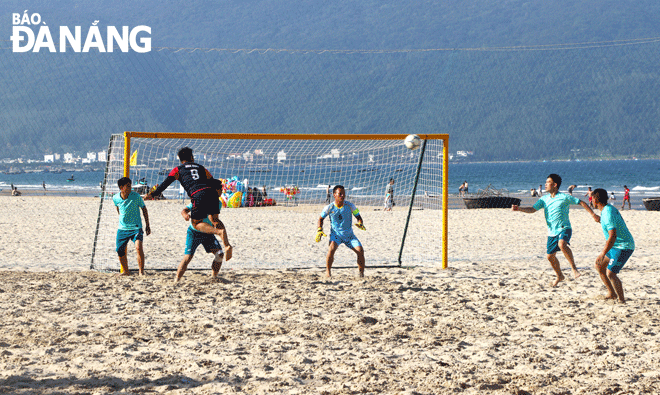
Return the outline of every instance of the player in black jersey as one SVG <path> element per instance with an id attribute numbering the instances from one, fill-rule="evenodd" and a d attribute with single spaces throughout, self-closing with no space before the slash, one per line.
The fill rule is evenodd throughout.
<path id="1" fill-rule="evenodd" d="M 232 253 L 232 248 L 228 241 L 224 226 L 218 218 L 219 211 L 218 202 L 219 198 L 216 187 L 219 180 L 214 179 L 205 167 L 194 162 L 193 150 L 187 146 L 179 150 L 178 154 L 181 164 L 172 170 L 162 183 L 154 190 L 145 195 L 144 200 L 151 200 L 160 194 L 175 180 L 179 181 L 191 199 L 192 209 L 190 213 L 191 223 L 195 229 L 203 233 L 216 234 L 220 236 L 225 248 L 225 260 L 230 260 Z M 213 223 L 213 226 L 203 221 L 206 217 Z"/>

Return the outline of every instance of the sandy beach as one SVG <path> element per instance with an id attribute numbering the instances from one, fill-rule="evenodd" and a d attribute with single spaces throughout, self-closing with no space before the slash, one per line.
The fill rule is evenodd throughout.
<path id="1" fill-rule="evenodd" d="M 179 209 L 175 201 L 159 206 L 148 202 L 154 235 L 145 240 L 148 276 L 123 278 L 89 269 L 99 200 L 91 198 L 40 196 L 0 197 L 5 213 L 0 219 L 4 232 L 0 238 L 0 307 L 3 316 L 0 337 L 0 393 L 27 394 L 67 394 L 150 393 L 195 394 L 235 393 L 348 394 L 358 393 L 415 394 L 485 393 L 506 394 L 640 394 L 660 392 L 660 336 L 657 228 L 660 212 L 626 211 L 622 213 L 636 241 L 635 252 L 620 274 L 628 301 L 624 306 L 601 298 L 605 290 L 592 264 L 605 243 L 601 229 L 582 208 L 571 209 L 573 236 L 571 243 L 581 277 L 573 281 L 565 258 L 559 260 L 568 279 L 552 289 L 553 273 L 545 257 L 546 230 L 542 212 L 529 215 L 505 210 L 449 210 L 449 268 L 443 271 L 436 262 L 417 262 L 410 268 L 368 268 L 381 251 L 389 251 L 404 212 L 362 211 L 368 231 L 359 235 L 366 247 L 366 278 L 358 280 L 350 251 L 343 249 L 342 266 L 330 279 L 324 278 L 324 247 L 312 242 L 318 210 L 226 210 L 222 214 L 237 256 L 222 267 L 219 280 L 212 282 L 207 271 L 191 271 L 175 286 L 172 272 L 150 271 L 150 260 L 160 256 L 175 267 L 180 259 L 186 223 L 172 213 Z M 303 244 L 293 252 L 319 264 L 316 268 L 302 270 L 242 268 L 240 260 L 283 245 Z M 263 234 L 276 232 L 271 226 L 293 216 L 297 225 L 290 228 L 286 243 L 273 241 Z M 422 242 L 439 242 L 439 237 L 426 234 L 423 220 L 409 231 L 420 233 Z M 210 264 L 209 256 L 198 251 L 201 266 Z"/>

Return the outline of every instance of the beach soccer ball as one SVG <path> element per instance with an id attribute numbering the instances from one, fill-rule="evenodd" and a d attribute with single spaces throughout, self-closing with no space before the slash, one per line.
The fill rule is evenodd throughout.
<path id="1" fill-rule="evenodd" d="M 421 144 L 421 140 L 419 136 L 415 134 L 411 134 L 406 137 L 404 141 L 404 144 L 408 149 L 413 150 L 418 149 Z"/>

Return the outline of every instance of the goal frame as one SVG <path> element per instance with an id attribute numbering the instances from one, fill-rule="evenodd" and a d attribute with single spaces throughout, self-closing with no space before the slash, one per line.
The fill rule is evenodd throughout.
<path id="1" fill-rule="evenodd" d="M 127 131 L 123 132 L 124 140 L 123 173 L 126 178 L 130 175 L 131 138 L 172 139 L 227 139 L 262 140 L 399 140 L 403 141 L 408 135 L 404 134 L 283 134 L 249 133 L 245 134 L 237 133 L 182 133 L 168 132 L 162 133 Z M 421 165 L 427 140 L 443 140 L 442 177 L 442 268 L 446 269 L 448 265 L 448 167 L 449 154 L 448 149 L 449 134 L 418 134 L 422 141 L 419 166 Z M 414 195 L 408 210 L 412 209 Z M 404 231 L 404 239 L 407 228 L 407 222 Z M 403 240 L 401 248 L 403 250 Z"/>

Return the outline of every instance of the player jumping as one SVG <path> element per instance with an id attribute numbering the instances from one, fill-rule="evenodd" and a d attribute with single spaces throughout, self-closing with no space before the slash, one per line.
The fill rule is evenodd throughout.
<path id="1" fill-rule="evenodd" d="M 212 278 L 217 278 L 219 272 L 221 267 L 224 253 L 222 248 L 216 237 L 212 234 L 203 233 L 194 228 L 192 224 L 188 227 L 186 240 L 185 255 L 178 267 L 175 282 L 177 282 L 181 279 L 200 244 L 205 248 L 206 252 L 214 254 L 214 259 L 212 263 Z M 188 222 L 191 217 L 192 204 L 188 204 L 181 212 L 182 217 Z M 222 183 L 218 180 L 214 179 L 211 183 L 216 190 L 220 195 L 222 188 Z M 222 202 L 218 199 L 218 209 L 220 210 L 222 206 Z M 208 218 L 202 220 L 210 225 L 212 225 Z M 222 241 L 225 246 L 230 245 L 226 239 Z M 220 222 L 223 229 L 224 227 L 221 220 Z M 225 230 L 225 237 L 228 235 Z"/>
<path id="2" fill-rule="evenodd" d="M 192 226 L 197 230 L 204 233 L 219 235 L 223 240 L 225 248 L 224 254 L 227 261 L 232 257 L 232 247 L 229 245 L 224 227 L 218 218 L 219 211 L 218 206 L 219 194 L 211 185 L 213 178 L 206 168 L 199 164 L 195 163 L 192 149 L 188 147 L 183 147 L 178 152 L 178 156 L 182 164 L 173 169 L 156 190 L 150 192 L 145 196 L 145 200 L 152 200 L 154 196 L 160 195 L 170 184 L 176 180 L 180 182 L 186 192 L 191 199 L 192 207 L 190 215 Z M 211 224 L 203 221 L 207 217 Z"/>
<path id="3" fill-rule="evenodd" d="M 334 261 L 334 255 L 340 244 L 343 244 L 355 252 L 357 256 L 357 263 L 360 277 L 364 277 L 365 261 L 364 250 L 360 242 L 354 234 L 352 228 L 352 219 L 351 214 L 355 216 L 357 220 L 356 226 L 360 229 L 365 230 L 359 211 L 351 202 L 345 200 L 345 190 L 343 186 L 337 185 L 333 189 L 334 202 L 324 208 L 317 222 L 318 229 L 315 240 L 316 242 L 320 241 L 322 237 L 327 235 L 323 231 L 323 222 L 326 217 L 330 217 L 331 223 L 331 232 L 330 236 L 329 247 L 326 258 L 327 277 L 331 277 L 331 268 Z"/>

